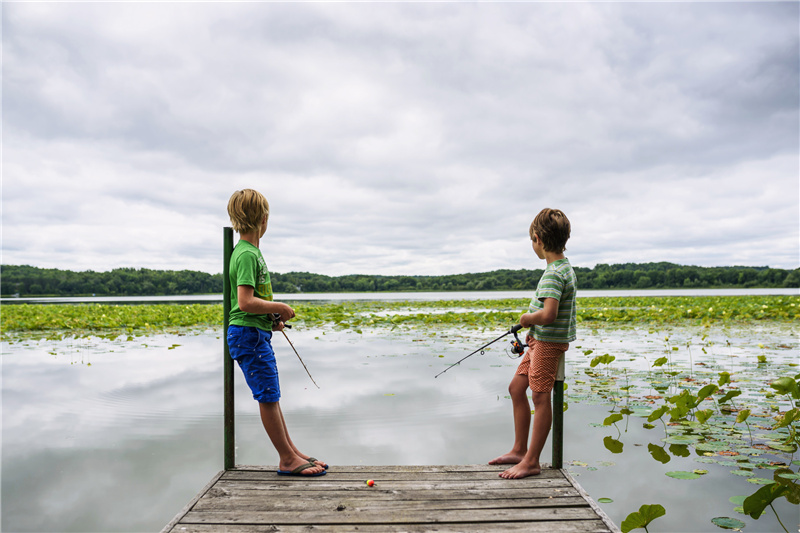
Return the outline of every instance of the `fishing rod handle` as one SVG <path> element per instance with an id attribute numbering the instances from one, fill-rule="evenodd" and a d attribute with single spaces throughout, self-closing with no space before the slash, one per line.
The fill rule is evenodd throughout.
<path id="1" fill-rule="evenodd" d="M 520 324 L 516 324 L 511 328 L 509 332 L 512 333 L 516 333 L 522 329 L 524 327 Z"/>
<path id="2" fill-rule="evenodd" d="M 271 316 L 273 323 L 278 323 L 281 321 L 281 317 L 280 313 L 272 313 Z M 289 328 L 290 330 L 293 326 L 284 322 L 284 328 Z"/>

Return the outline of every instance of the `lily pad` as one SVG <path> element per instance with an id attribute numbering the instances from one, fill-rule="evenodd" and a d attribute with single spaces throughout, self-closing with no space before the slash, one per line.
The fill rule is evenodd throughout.
<path id="1" fill-rule="evenodd" d="M 703 442 L 695 445 L 695 449 L 701 451 L 706 451 L 715 452 L 728 450 L 730 446 L 726 443 L 716 442 Z"/>
<path id="2" fill-rule="evenodd" d="M 739 529 L 744 528 L 746 524 L 742 521 L 734 518 L 726 517 L 715 517 L 710 521 L 717 526 L 723 529 Z"/>
<path id="3" fill-rule="evenodd" d="M 755 484 L 764 485 L 774 484 L 775 482 L 774 480 L 765 478 L 757 477 L 754 477 L 747 479 L 747 482 Z"/>
<path id="4" fill-rule="evenodd" d="M 793 444 L 784 444 L 781 442 L 776 442 L 772 441 L 766 443 L 769 447 L 773 449 L 790 453 L 794 453 L 797 449 L 797 446 Z"/>
<path id="5" fill-rule="evenodd" d="M 718 462 L 717 460 L 711 457 L 698 457 L 694 459 L 694 460 L 701 463 L 712 464 Z"/>
<path id="6" fill-rule="evenodd" d="M 613 503 L 614 500 L 613 499 L 604 497 L 605 498 L 600 498 L 596 501 L 599 503 Z"/>
<path id="7" fill-rule="evenodd" d="M 672 471 L 666 472 L 666 476 L 681 480 L 696 479 L 702 476 L 693 472 L 683 471 Z"/>
<path id="8" fill-rule="evenodd" d="M 742 447 L 740 448 L 736 448 L 736 451 L 741 454 L 752 455 L 756 456 L 760 455 L 764 453 L 764 450 L 759 449 L 750 447 Z"/>
<path id="9" fill-rule="evenodd" d="M 702 438 L 698 436 L 680 435 L 673 435 L 661 440 L 664 442 L 670 444 L 690 444 L 698 441 Z"/>

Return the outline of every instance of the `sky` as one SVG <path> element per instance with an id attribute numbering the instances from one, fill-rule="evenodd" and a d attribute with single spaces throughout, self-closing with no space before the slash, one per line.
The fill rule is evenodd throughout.
<path id="1" fill-rule="evenodd" d="M 232 192 L 246 187 L 261 191 L 270 203 L 269 228 L 260 246 L 271 271 L 328 274 L 434 275 L 544 267 L 531 250 L 528 226 L 542 207 L 562 208 L 573 225 L 566 252 L 573 266 L 664 261 L 697 266 L 766 266 L 795 269 L 800 262 L 800 3 L 762 3 L 590 3 L 248 3 L 44 3 L 2 2 L 2 264 L 101 272 L 121 267 L 222 272 L 222 228 L 230 224 L 225 207 Z"/>

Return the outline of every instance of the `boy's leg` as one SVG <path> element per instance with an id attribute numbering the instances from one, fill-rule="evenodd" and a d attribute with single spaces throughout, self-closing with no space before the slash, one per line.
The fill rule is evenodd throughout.
<path id="1" fill-rule="evenodd" d="M 259 403 L 259 407 L 262 423 L 272 443 L 279 455 L 279 469 L 282 470 L 290 471 L 309 462 L 298 454 L 293 445 L 289 439 L 279 402 Z M 309 475 L 322 472 L 324 468 L 320 466 L 314 466 L 301 471 L 302 474 Z"/>
<path id="2" fill-rule="evenodd" d="M 309 460 L 310 456 L 307 455 L 300 452 L 291 439 L 289 435 L 288 428 L 281 408 L 278 405 L 278 409 L 280 413 L 281 422 L 284 429 L 285 437 L 289 444 L 296 454 L 307 461 Z M 323 461 L 317 460 L 313 463 L 321 467 L 325 467 L 328 465 Z"/>
<path id="3" fill-rule="evenodd" d="M 514 424 L 514 443 L 511 451 L 488 462 L 492 465 L 503 464 L 515 464 L 520 462 L 525 455 L 528 449 L 527 442 L 531 418 L 530 405 L 528 401 L 527 394 L 529 383 L 527 375 L 515 374 L 508 388 L 512 401 Z"/>
<path id="4" fill-rule="evenodd" d="M 550 431 L 552 420 L 552 408 L 549 392 L 533 392 L 534 414 L 533 428 L 530 446 L 527 452 L 520 462 L 514 466 L 501 473 L 500 477 L 511 479 L 521 478 L 541 474 L 540 456 Z"/>
<path id="5" fill-rule="evenodd" d="M 531 442 L 526 454 L 518 464 L 501 473 L 500 477 L 512 479 L 541 474 L 540 456 L 550 431 L 552 423 L 552 407 L 550 397 L 557 372 L 559 362 L 568 345 L 534 341 L 531 350 L 531 359 L 528 377 L 528 383 L 532 391 L 534 410 L 533 430 L 531 436 Z"/>

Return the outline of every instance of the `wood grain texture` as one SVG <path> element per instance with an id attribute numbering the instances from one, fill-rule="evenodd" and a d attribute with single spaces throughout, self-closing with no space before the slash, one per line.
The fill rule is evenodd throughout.
<path id="1" fill-rule="evenodd" d="M 559 469 L 544 468 L 541 475 L 518 480 L 505 480 L 498 476 L 504 467 L 486 465 L 380 466 L 332 466 L 325 476 L 310 478 L 277 476 L 275 466 L 241 466 L 221 473 L 165 527 L 162 533 L 249 533 L 275 531 L 295 532 L 304 531 L 334 532 L 351 531 L 389 532 L 458 531 L 505 531 L 618 533 L 618 529 L 566 472 Z M 365 484 L 369 478 L 376 482 L 372 488 Z"/>

